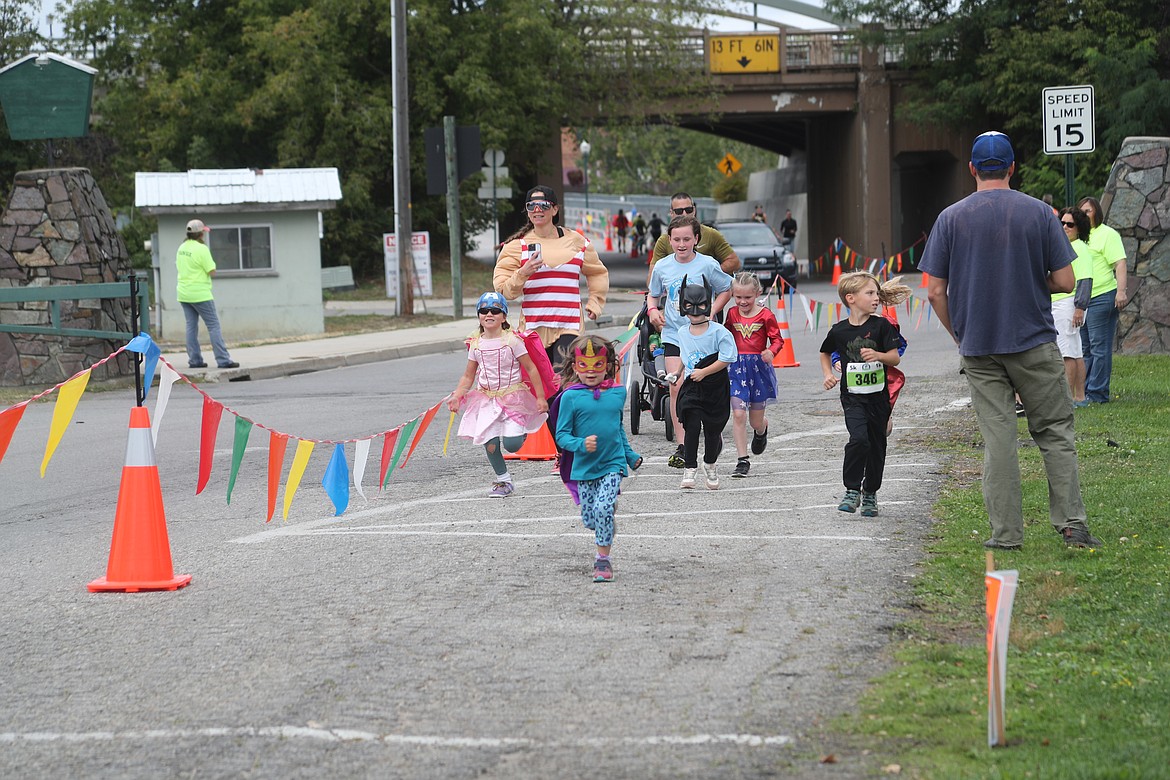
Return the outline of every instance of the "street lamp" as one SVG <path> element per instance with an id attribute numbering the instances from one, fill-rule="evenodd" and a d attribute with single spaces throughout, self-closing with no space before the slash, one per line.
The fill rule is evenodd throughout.
<path id="1" fill-rule="evenodd" d="M 587 140 L 582 140 L 579 147 L 583 157 L 584 171 L 584 183 L 585 207 L 588 211 L 589 205 L 589 178 L 588 169 L 591 146 Z"/>

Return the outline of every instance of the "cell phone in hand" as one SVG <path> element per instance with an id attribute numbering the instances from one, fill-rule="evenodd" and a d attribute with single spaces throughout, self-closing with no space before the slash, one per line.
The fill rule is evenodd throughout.
<path id="1" fill-rule="evenodd" d="M 542 256 L 541 245 L 538 243 L 534 243 L 529 246 L 529 254 L 528 263 L 533 263 L 537 265 L 542 265 Z"/>

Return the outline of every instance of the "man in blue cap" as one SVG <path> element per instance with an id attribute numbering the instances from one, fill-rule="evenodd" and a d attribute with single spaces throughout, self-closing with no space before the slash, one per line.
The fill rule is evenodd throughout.
<path id="1" fill-rule="evenodd" d="M 919 268 L 930 277 L 927 294 L 935 313 L 957 343 L 985 447 L 983 495 L 993 535 L 984 544 L 986 548 L 1013 550 L 1021 548 L 1024 536 L 1015 393 L 1025 408 L 1030 433 L 1043 455 L 1049 486 L 1050 522 L 1069 547 L 1099 547 L 1101 542 L 1089 533 L 1080 488 L 1075 444 L 1072 400 L 1056 341 L 1050 297 L 1053 292 L 1072 292 L 1076 281 L 1070 263 L 1077 257 L 1052 210 L 1041 201 L 1009 188 L 1015 168 L 1014 150 L 1008 136 L 994 131 L 981 134 L 974 140 L 969 168 L 977 191 L 942 211 L 932 229 Z"/>

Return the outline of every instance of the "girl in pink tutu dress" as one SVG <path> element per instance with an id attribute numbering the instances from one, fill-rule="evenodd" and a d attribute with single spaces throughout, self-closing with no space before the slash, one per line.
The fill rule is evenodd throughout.
<path id="1" fill-rule="evenodd" d="M 479 334 L 469 341 L 467 368 L 447 404 L 451 411 L 464 410 L 457 435 L 484 447 L 496 476 L 489 497 L 503 498 L 514 492 L 513 481 L 505 463 L 503 449 L 516 453 L 523 445 L 527 434 L 538 430 L 546 423 L 548 407 L 540 377 L 529 356 L 523 339 L 511 333 L 506 317 L 508 310 L 507 302 L 498 292 L 488 292 L 481 295 L 477 303 Z M 536 391 L 535 396 L 522 381 L 521 366 L 525 370 Z"/>

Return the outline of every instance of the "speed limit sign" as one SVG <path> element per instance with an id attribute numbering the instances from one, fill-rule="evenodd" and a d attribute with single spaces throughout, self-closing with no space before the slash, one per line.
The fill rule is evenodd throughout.
<path id="1" fill-rule="evenodd" d="M 1094 93 L 1092 85 L 1051 87 L 1043 89 L 1042 107 L 1044 134 L 1044 153 L 1049 154 L 1089 153 L 1095 150 L 1094 123 Z"/>

